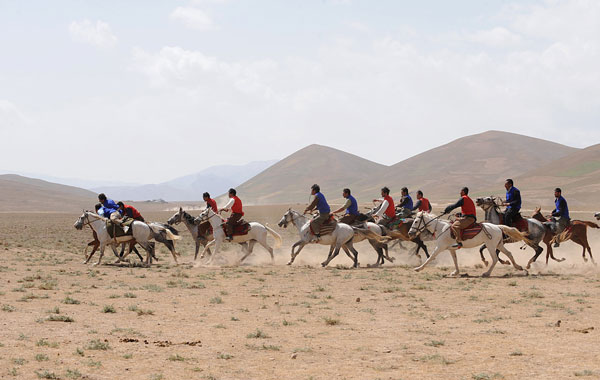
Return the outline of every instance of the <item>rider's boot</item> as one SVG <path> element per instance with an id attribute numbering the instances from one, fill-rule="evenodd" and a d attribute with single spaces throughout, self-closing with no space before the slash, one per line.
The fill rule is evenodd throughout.
<path id="1" fill-rule="evenodd" d="M 457 242 L 457 243 L 451 246 L 451 248 L 460 249 L 463 247 L 462 242 Z"/>

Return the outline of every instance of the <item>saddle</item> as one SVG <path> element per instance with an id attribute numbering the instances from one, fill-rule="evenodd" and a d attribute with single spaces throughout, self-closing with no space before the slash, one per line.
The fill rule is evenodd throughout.
<path id="1" fill-rule="evenodd" d="M 337 221 L 334 217 L 332 213 L 328 220 L 324 222 L 321 226 L 320 232 L 320 236 L 322 236 L 330 234 L 334 231 L 337 225 Z M 315 234 L 313 227 L 312 220 L 309 226 L 310 227 L 310 231 L 314 236 Z"/>
<path id="2" fill-rule="evenodd" d="M 474 237 L 481 232 L 482 228 L 483 228 L 482 224 L 475 222 L 468 227 L 462 230 L 461 233 L 461 240 L 466 240 L 470 239 Z M 451 234 L 452 238 L 456 239 L 456 237 L 453 231 L 451 229 Z"/>
<path id="3" fill-rule="evenodd" d="M 123 222 L 123 225 L 129 227 L 126 233 L 123 228 L 119 224 L 114 224 L 109 220 L 106 221 L 106 225 L 107 231 L 110 237 L 113 238 L 125 236 L 132 236 L 133 230 L 131 227 L 132 223 L 136 220 L 129 218 Z"/>
<path id="4" fill-rule="evenodd" d="M 513 227 L 515 228 L 521 232 L 528 232 L 528 223 L 527 219 L 523 218 L 519 211 L 519 213 L 517 213 L 513 221 L 513 225 L 509 227 Z M 506 225 L 505 224 L 504 219 L 504 215 L 500 213 L 500 224 Z"/>
<path id="5" fill-rule="evenodd" d="M 241 218 L 237 224 L 233 226 L 232 235 L 232 236 L 236 236 L 245 235 L 250 231 L 251 227 L 249 223 L 242 219 Z M 222 224 L 221 226 L 226 235 L 227 234 L 226 225 L 227 224 Z"/>
<path id="6" fill-rule="evenodd" d="M 208 222 L 204 222 L 198 225 L 198 236 L 201 236 L 208 237 L 208 236 L 213 234 L 213 230 L 212 225 Z"/>

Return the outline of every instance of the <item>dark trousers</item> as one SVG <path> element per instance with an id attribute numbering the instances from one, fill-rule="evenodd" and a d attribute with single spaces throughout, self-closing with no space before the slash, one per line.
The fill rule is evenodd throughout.
<path id="1" fill-rule="evenodd" d="M 512 226 L 514 221 L 518 214 L 518 210 L 515 210 L 511 208 L 507 208 L 504 213 L 504 224 L 508 226 Z"/>
<path id="2" fill-rule="evenodd" d="M 232 236 L 233 234 L 233 229 L 239 222 L 243 215 L 239 213 L 232 213 L 230 217 L 227 220 L 226 224 L 227 236 Z"/>

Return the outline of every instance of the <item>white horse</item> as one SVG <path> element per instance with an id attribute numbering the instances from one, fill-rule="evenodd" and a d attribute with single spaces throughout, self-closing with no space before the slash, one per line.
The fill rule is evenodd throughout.
<path id="1" fill-rule="evenodd" d="M 282 239 L 278 233 L 269 227 L 256 222 L 250 222 L 250 231 L 244 235 L 234 235 L 232 242 L 243 244 L 248 241 L 248 247 L 243 249 L 245 253 L 243 257 L 238 261 L 241 263 L 252 253 L 254 245 L 258 242 L 262 246 L 269 252 L 272 261 L 274 260 L 273 249 L 267 244 L 267 233 L 270 233 L 276 240 L 274 249 L 281 247 Z M 201 223 L 207 221 L 212 225 L 214 239 L 206 245 L 200 258 L 202 259 L 211 245 L 215 246 L 214 251 L 206 264 L 210 264 L 217 254 L 221 245 L 225 240 L 226 235 L 222 227 L 224 219 L 210 208 L 203 211 L 198 217 Z"/>
<path id="2" fill-rule="evenodd" d="M 110 237 L 106 224 L 108 219 L 89 211 L 84 211 L 73 226 L 80 231 L 85 225 L 89 225 L 97 234 L 100 245 L 100 254 L 98 260 L 94 265 L 99 265 L 103 256 L 105 247 L 109 244 L 116 255 L 115 246 L 124 242 L 134 240 L 147 251 L 145 265 L 150 265 L 150 258 L 153 252 L 154 245 L 151 241 L 153 239 L 167 244 L 177 264 L 177 255 L 172 242 L 181 237 L 175 235 L 167 228 L 158 223 L 153 223 L 149 224 L 139 221 L 134 221 L 131 225 L 132 235 L 127 235 L 115 238 Z M 117 254 L 117 263 L 122 259 Z"/>
<path id="3" fill-rule="evenodd" d="M 470 248 L 477 247 L 483 244 L 486 246 L 492 258 L 492 263 L 488 271 L 483 274 L 483 277 L 489 277 L 498 260 L 496 249 L 502 252 L 509 258 L 515 269 L 520 270 L 525 270 L 515 262 L 511 252 L 504 247 L 503 240 L 503 233 L 507 235 L 515 241 L 521 240 L 528 242 L 527 237 L 515 228 L 487 223 L 481 223 L 483 227 L 481 231 L 474 237 L 462 242 L 464 248 Z M 451 276 L 457 276 L 459 272 L 456 253 L 456 249 L 450 247 L 457 242 L 451 235 L 450 230 L 450 223 L 431 214 L 423 212 L 419 212 L 414 221 L 409 232 L 409 236 L 416 236 L 426 230 L 436 236 L 436 248 L 429 258 L 421 265 L 414 270 L 420 271 L 441 252 L 447 249 L 450 251 L 455 267 L 455 271 L 451 273 Z"/>
<path id="4" fill-rule="evenodd" d="M 300 240 L 292 245 L 291 259 L 288 263 L 288 266 L 292 264 L 299 253 L 307 244 L 316 243 L 323 245 L 330 245 L 330 250 L 327 259 L 320 264 L 324 267 L 327 266 L 331 260 L 339 254 L 340 249 L 343 249 L 348 256 L 354 261 L 354 267 L 358 267 L 358 253 L 353 246 L 353 238 L 362 240 L 367 239 L 373 240 L 379 243 L 387 242 L 390 238 L 388 237 L 382 237 L 371 231 L 366 229 L 355 229 L 348 225 L 343 223 L 338 223 L 331 234 L 321 236 L 318 241 L 313 241 L 309 224 L 310 220 L 305 216 L 289 208 L 279 222 L 278 226 L 286 228 L 289 223 L 293 223 L 298 230 L 300 236 Z M 298 247 L 297 251 L 293 250 Z"/>

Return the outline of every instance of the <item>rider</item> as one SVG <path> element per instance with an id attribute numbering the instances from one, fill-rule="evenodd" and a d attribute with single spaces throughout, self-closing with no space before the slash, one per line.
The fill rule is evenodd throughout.
<path id="1" fill-rule="evenodd" d="M 373 202 L 382 201 L 382 202 L 378 210 L 373 216 L 381 219 L 378 224 L 388 228 L 389 223 L 394 220 L 396 216 L 394 203 L 392 198 L 389 196 L 390 191 L 388 187 L 383 187 L 381 190 L 382 199 L 374 199 Z"/>
<path id="2" fill-rule="evenodd" d="M 414 206 L 411 211 L 419 210 L 417 211 L 424 211 L 430 213 L 431 213 L 432 209 L 432 207 L 428 199 L 423 197 L 423 192 L 419 189 L 416 194 L 417 196 L 417 201 L 416 201 Z"/>
<path id="3" fill-rule="evenodd" d="M 314 199 L 308 207 L 304 211 L 305 214 L 315 209 L 316 208 L 319 212 L 319 216 L 311 221 L 311 227 L 317 239 L 320 238 L 320 233 L 321 227 L 330 217 L 330 207 L 327 202 L 324 196 L 320 191 L 320 185 L 314 184 L 311 188 L 311 193 L 314 197 Z"/>
<path id="4" fill-rule="evenodd" d="M 562 195 L 562 190 L 559 188 L 555 188 L 555 209 L 552 213 L 552 221 L 554 224 L 554 228 L 556 235 L 558 235 L 563 232 L 566 227 L 570 224 L 570 219 L 568 207 L 567 203 L 565 199 Z M 554 247 L 559 247 L 559 241 L 555 240 Z"/>
<path id="5" fill-rule="evenodd" d="M 401 217 L 405 217 L 409 216 L 413 208 L 413 201 L 409 194 L 407 187 L 403 187 L 401 190 L 401 195 L 402 195 L 400 203 L 395 207 L 400 208 L 399 212 L 401 216 Z"/>
<path id="6" fill-rule="evenodd" d="M 127 205 L 126 205 L 121 201 L 117 202 L 117 204 L 119 206 L 119 210 L 123 217 L 127 217 L 132 218 L 137 221 L 145 222 L 144 218 L 142 216 L 137 209 L 136 210 L 133 206 Z"/>
<path id="7" fill-rule="evenodd" d="M 348 188 L 344 188 L 342 194 L 346 201 L 342 207 L 332 213 L 336 214 L 345 210 L 347 210 L 345 214 L 339 221 L 339 223 L 344 223 L 350 225 L 354 223 L 359 215 L 358 206 L 356 199 L 351 195 L 351 190 Z"/>
<path id="8" fill-rule="evenodd" d="M 506 200 L 503 205 L 507 206 L 504 213 L 504 224 L 508 226 L 512 226 L 514 220 L 517 216 L 521 207 L 521 197 L 520 192 L 514 185 L 512 179 L 506 179 L 505 183 L 506 193 Z"/>
<path id="9" fill-rule="evenodd" d="M 227 212 L 231 209 L 231 213 L 230 217 L 226 220 L 226 230 L 227 240 L 230 241 L 233 239 L 233 230 L 240 220 L 244 214 L 241 200 L 237 197 L 235 188 L 229 188 L 228 195 L 230 199 L 228 203 L 224 207 L 220 209 L 220 212 L 224 211 Z"/>
<path id="10" fill-rule="evenodd" d="M 123 226 L 122 222 L 123 222 L 121 213 L 120 212 L 119 207 L 112 199 L 108 199 L 104 193 L 100 193 L 98 196 L 98 199 L 102 205 L 100 210 L 102 216 L 109 218 L 112 223 L 121 226 L 126 233 L 129 227 Z"/>
<path id="11" fill-rule="evenodd" d="M 203 194 L 203 198 L 206 203 L 207 207 L 205 208 L 212 208 L 212 210 L 216 213 L 218 213 L 218 210 L 216 201 L 209 196 L 211 195 L 207 192 L 204 192 Z"/>
<path id="12" fill-rule="evenodd" d="M 463 187 L 460 193 L 461 197 L 455 204 L 447 206 L 443 213 L 446 214 L 450 212 L 457 207 L 461 207 L 461 216 L 457 218 L 455 222 L 450 227 L 454 233 L 457 243 L 451 247 L 459 249 L 462 248 L 462 236 L 461 231 L 469 227 L 476 222 L 476 210 L 475 205 L 471 198 L 468 195 L 469 190 L 467 187 Z"/>

